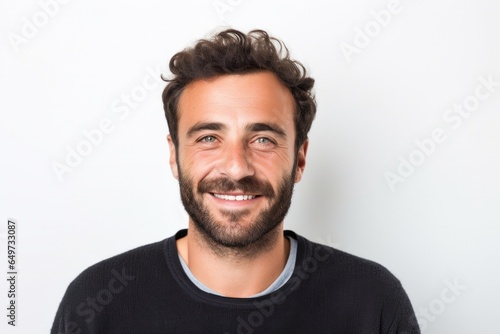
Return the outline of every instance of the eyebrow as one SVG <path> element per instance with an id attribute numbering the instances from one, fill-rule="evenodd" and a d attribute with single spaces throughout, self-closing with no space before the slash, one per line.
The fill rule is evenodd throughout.
<path id="1" fill-rule="evenodd" d="M 203 122 L 201 123 L 197 123 L 190 128 L 189 129 L 187 133 L 187 137 L 190 137 L 199 132 L 206 130 L 219 131 L 227 128 L 223 123 L 209 122 Z"/>
<path id="2" fill-rule="evenodd" d="M 281 127 L 274 123 L 251 123 L 253 124 L 248 124 L 245 128 L 246 131 L 252 132 L 256 132 L 267 131 L 272 132 L 283 138 L 287 138 L 286 133 Z M 226 125 L 222 123 L 212 122 L 201 122 L 197 123 L 190 128 L 187 133 L 187 137 L 192 137 L 197 133 L 205 130 L 218 131 L 227 129 Z"/>
<path id="3" fill-rule="evenodd" d="M 254 123 L 246 126 L 246 130 L 251 132 L 255 132 L 266 131 L 272 132 L 283 138 L 287 138 L 286 133 L 281 127 L 274 123 Z"/>

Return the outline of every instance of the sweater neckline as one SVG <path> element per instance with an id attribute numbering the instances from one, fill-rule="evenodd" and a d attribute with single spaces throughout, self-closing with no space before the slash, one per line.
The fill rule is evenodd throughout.
<path id="1" fill-rule="evenodd" d="M 228 297 L 216 295 L 203 291 L 192 282 L 187 275 L 181 265 L 178 254 L 176 244 L 177 240 L 187 235 L 187 229 L 181 229 L 173 236 L 164 240 L 164 253 L 167 265 L 173 277 L 179 286 L 189 297 L 201 302 L 213 305 L 239 307 L 245 308 L 248 307 L 255 307 L 254 302 L 267 299 L 276 294 L 287 296 L 292 290 L 293 285 L 290 278 L 283 286 L 271 293 L 256 297 L 239 298 L 237 297 Z M 297 253 L 295 266 L 292 274 L 292 278 L 296 275 L 298 266 L 302 262 L 306 255 L 305 254 L 310 252 L 310 248 L 303 237 L 290 230 L 285 230 L 283 235 L 293 238 L 297 240 Z"/>

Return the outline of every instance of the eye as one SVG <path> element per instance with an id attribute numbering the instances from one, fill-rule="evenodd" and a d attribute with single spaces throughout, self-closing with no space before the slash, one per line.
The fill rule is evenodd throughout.
<path id="1" fill-rule="evenodd" d="M 260 137 L 255 140 L 255 141 L 257 144 L 266 145 L 270 145 L 275 143 L 272 139 L 265 137 Z"/>
<path id="2" fill-rule="evenodd" d="M 211 135 L 203 137 L 198 141 L 206 143 L 212 143 L 216 141 L 216 138 L 213 136 L 209 136 Z"/>

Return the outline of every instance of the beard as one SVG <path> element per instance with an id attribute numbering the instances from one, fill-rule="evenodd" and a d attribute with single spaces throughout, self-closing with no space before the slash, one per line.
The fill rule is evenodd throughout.
<path id="1" fill-rule="evenodd" d="M 284 219 L 290 207 L 294 184 L 295 174 L 295 168 L 287 175 L 282 178 L 276 191 L 268 181 L 260 180 L 252 175 L 236 181 L 227 178 L 203 179 L 196 187 L 192 179 L 182 173 L 179 165 L 179 179 L 181 199 L 185 209 L 203 238 L 211 247 L 215 251 L 221 252 L 226 251 L 235 251 L 240 254 L 255 255 L 269 247 L 278 236 L 276 228 Z M 257 215 L 252 221 L 248 221 L 248 216 L 252 216 L 253 210 L 244 209 L 224 210 L 218 210 L 224 221 L 218 221 L 204 202 L 203 195 L 213 196 L 212 193 L 225 193 L 237 190 L 251 194 L 258 194 L 268 199 L 268 204 Z"/>

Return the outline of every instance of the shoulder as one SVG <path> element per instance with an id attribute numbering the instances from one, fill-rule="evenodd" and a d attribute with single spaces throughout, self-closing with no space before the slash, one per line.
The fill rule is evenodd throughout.
<path id="1" fill-rule="evenodd" d="M 76 333 L 85 328 L 89 333 L 104 325 L 100 323 L 105 320 L 107 315 L 129 305 L 134 298 L 129 298 L 138 294 L 150 285 L 160 280 L 159 276 L 164 275 L 165 261 L 164 248 L 168 239 L 142 246 L 105 259 L 83 270 L 68 286 L 56 314 L 53 325 L 52 333 Z M 111 306 L 104 308 L 107 304 L 112 304 Z"/>
<path id="2" fill-rule="evenodd" d="M 325 317 L 335 314 L 342 318 L 353 320 L 353 314 L 360 315 L 356 320 L 364 326 L 359 332 L 369 332 L 368 328 L 380 328 L 381 332 L 388 333 L 404 332 L 419 333 L 418 327 L 410 301 L 399 279 L 381 264 L 328 246 L 313 242 L 297 235 L 299 247 L 298 260 L 296 266 L 296 275 L 304 286 L 302 290 L 304 300 L 312 299 L 321 304 L 325 310 Z"/>
<path id="3" fill-rule="evenodd" d="M 93 295 L 103 289 L 114 290 L 121 286 L 127 286 L 139 276 L 143 278 L 153 274 L 153 268 L 164 267 L 165 259 L 163 249 L 167 239 L 165 240 L 141 246 L 103 260 L 83 270 L 69 285 L 65 294 L 65 299 L 76 299 L 81 300 L 84 296 Z"/>
<path id="4" fill-rule="evenodd" d="M 108 258 L 101 261 L 85 269 L 75 280 L 87 280 L 97 275 L 105 274 L 113 269 L 118 270 L 124 267 L 130 270 L 140 267 L 144 267 L 149 263 L 154 261 L 163 260 L 163 245 L 165 240 L 141 246 Z"/>
<path id="5" fill-rule="evenodd" d="M 392 289 L 401 287 L 400 281 L 385 267 L 377 262 L 360 257 L 329 246 L 311 241 L 299 235 L 295 234 L 299 243 L 299 249 L 302 248 L 303 254 L 299 257 L 301 261 L 296 264 L 304 269 L 310 271 L 317 266 L 318 276 L 327 276 L 331 282 L 343 282 L 351 286 L 356 285 L 358 288 L 364 286 L 371 288 L 375 286 L 378 288 Z"/>

